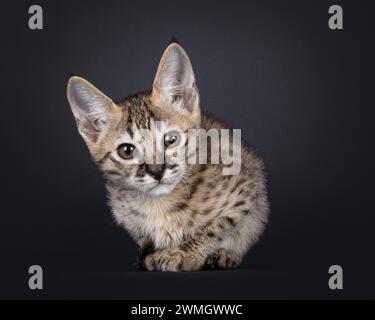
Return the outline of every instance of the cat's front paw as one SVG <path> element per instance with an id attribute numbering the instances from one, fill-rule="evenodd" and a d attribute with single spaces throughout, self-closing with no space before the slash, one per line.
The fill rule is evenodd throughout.
<path id="1" fill-rule="evenodd" d="M 221 248 L 218 251 L 208 256 L 205 263 L 208 268 L 217 269 L 231 269 L 236 267 L 240 264 L 241 260 L 241 259 L 235 252 Z"/>
<path id="2" fill-rule="evenodd" d="M 205 261 L 205 257 L 197 253 L 190 252 L 186 252 L 179 250 L 161 250 L 153 253 L 149 255 L 145 258 L 145 267 L 150 271 L 168 271 L 172 272 L 183 271 L 195 271 L 200 270 L 203 266 Z"/>

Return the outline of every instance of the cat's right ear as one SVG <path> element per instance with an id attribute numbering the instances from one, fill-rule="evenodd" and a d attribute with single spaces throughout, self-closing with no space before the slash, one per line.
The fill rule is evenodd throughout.
<path id="1" fill-rule="evenodd" d="M 77 123 L 78 130 L 86 142 L 91 143 L 95 143 L 103 132 L 105 131 L 111 118 L 111 114 L 117 110 L 118 108 L 110 98 L 105 95 L 90 83 L 81 77 L 74 76 L 69 79 L 67 87 L 67 97 L 72 111 Z"/>

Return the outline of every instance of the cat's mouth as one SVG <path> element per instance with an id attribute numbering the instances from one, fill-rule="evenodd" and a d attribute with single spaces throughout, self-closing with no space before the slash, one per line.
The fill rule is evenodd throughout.
<path id="1" fill-rule="evenodd" d="M 165 179 L 160 180 L 162 181 L 157 181 L 150 183 L 147 184 L 142 186 L 142 187 L 146 187 L 149 190 L 151 190 L 158 187 L 159 186 L 170 186 L 175 184 L 175 179 L 173 179 L 173 181 Z"/>

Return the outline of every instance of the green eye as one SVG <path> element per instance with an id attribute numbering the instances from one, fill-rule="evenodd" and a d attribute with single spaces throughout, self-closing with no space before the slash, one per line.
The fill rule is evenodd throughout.
<path id="1" fill-rule="evenodd" d="M 179 139 L 177 134 L 173 133 L 169 133 L 164 136 L 164 143 L 166 147 L 172 146 L 177 144 Z"/>
<path id="2" fill-rule="evenodd" d="M 126 159 L 131 159 L 133 158 L 133 154 L 135 149 L 135 146 L 131 144 L 123 144 L 118 147 L 118 153 L 121 158 Z"/>

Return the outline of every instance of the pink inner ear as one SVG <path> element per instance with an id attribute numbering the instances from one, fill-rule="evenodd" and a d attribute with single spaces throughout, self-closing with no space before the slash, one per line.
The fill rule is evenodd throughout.
<path id="1" fill-rule="evenodd" d="M 69 80 L 68 87 L 68 98 L 80 132 L 90 140 L 94 142 L 98 139 L 100 132 L 107 123 L 107 113 L 110 112 L 111 104 L 111 100 L 87 81 L 82 78 L 74 77 Z"/>
<path id="2" fill-rule="evenodd" d="M 171 44 L 166 50 L 159 65 L 159 67 L 155 81 L 154 86 L 157 90 L 160 97 L 156 100 L 161 100 L 162 104 L 172 104 L 177 110 L 184 109 L 190 112 L 193 112 L 197 96 L 197 90 L 195 86 L 195 79 L 191 63 L 185 51 L 178 45 Z"/>
<path id="3" fill-rule="evenodd" d="M 195 99 L 194 93 L 192 89 L 187 89 L 186 91 L 179 94 L 173 95 L 172 100 L 172 104 L 174 103 L 178 103 L 179 101 L 183 101 L 181 103 L 182 108 L 190 112 L 193 112 Z"/>
<path id="4" fill-rule="evenodd" d="M 77 128 L 78 126 L 79 131 L 83 134 L 93 142 L 96 142 L 99 136 L 100 130 L 98 126 L 94 122 L 87 120 L 89 119 L 84 119 L 83 121 L 80 119 L 76 118 Z"/>

